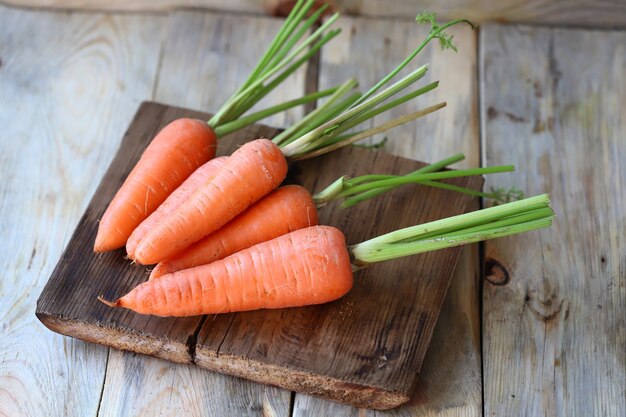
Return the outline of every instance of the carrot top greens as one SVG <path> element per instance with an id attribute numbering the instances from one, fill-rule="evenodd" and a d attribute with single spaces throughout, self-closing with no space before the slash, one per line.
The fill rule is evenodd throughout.
<path id="1" fill-rule="evenodd" d="M 493 193 L 486 193 L 442 182 L 438 180 L 478 175 L 482 175 L 514 171 L 514 166 L 510 165 L 460 170 L 454 170 L 435 172 L 464 159 L 464 154 L 457 154 L 438 162 L 431 164 L 405 175 L 384 175 L 372 174 L 351 178 L 344 176 L 339 178 L 322 191 L 312 196 L 317 207 L 322 207 L 332 201 L 343 200 L 341 207 L 348 208 L 398 187 L 407 184 L 419 184 L 446 189 L 474 196 L 498 199 L 498 196 Z"/>
<path id="2" fill-rule="evenodd" d="M 404 91 L 423 77 L 428 69 L 428 65 L 422 65 L 388 87 L 381 89 L 414 59 L 421 50 L 433 39 L 439 39 L 442 48 L 456 50 L 452 36 L 445 32 L 449 27 L 461 23 L 472 23 L 463 19 L 454 20 L 445 24 L 437 24 L 434 13 L 424 13 L 416 17 L 417 23 L 429 23 L 432 27 L 427 37 L 395 68 L 363 94 L 351 91 L 358 85 L 355 80 L 349 80 L 335 90 L 325 102 L 305 118 L 274 138 L 273 141 L 283 149 L 283 153 L 289 158 L 295 160 L 309 158 L 323 154 L 424 116 L 446 106 L 445 102 L 432 105 L 371 128 L 359 131 L 350 130 L 380 114 L 429 92 L 438 86 L 438 80 L 394 99 L 390 99 Z"/>
<path id="3" fill-rule="evenodd" d="M 340 33 L 340 29 L 329 30 L 330 26 L 337 20 L 339 14 L 335 13 L 323 24 L 309 35 L 305 36 L 329 5 L 324 5 L 305 19 L 315 2 L 314 0 L 298 0 L 276 36 L 246 81 L 241 85 L 208 122 L 219 137 L 246 126 L 271 115 L 284 111 L 292 107 L 310 102 L 333 93 L 336 89 L 330 89 L 315 93 L 271 107 L 242 118 L 240 117 L 280 84 L 313 56 L 324 45 Z"/>

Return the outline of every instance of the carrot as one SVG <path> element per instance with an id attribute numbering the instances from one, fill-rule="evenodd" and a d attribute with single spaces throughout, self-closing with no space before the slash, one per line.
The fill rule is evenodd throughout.
<path id="1" fill-rule="evenodd" d="M 249 248 L 210 264 L 183 270 L 141 284 L 113 303 L 100 298 L 108 306 L 128 308 L 142 314 L 165 316 L 185 316 L 301 306 L 325 303 L 340 298 L 353 287 L 353 269 L 360 269 L 373 263 L 543 228 L 550 225 L 554 216 L 547 194 L 394 231 L 347 248 L 342 231 L 328 226 L 317 226 L 301 229 Z"/>
<path id="2" fill-rule="evenodd" d="M 173 212 L 145 235 L 135 250 L 135 259 L 142 264 L 153 264 L 165 260 L 195 242 L 219 229 L 248 207 L 279 186 L 287 174 L 287 162 L 280 149 L 269 140 L 259 139 L 245 144 L 232 154 L 211 180 L 201 187 Z"/>
<path id="3" fill-rule="evenodd" d="M 130 236 L 126 244 L 126 248 L 127 254 L 130 259 L 134 259 L 134 252 L 140 241 L 147 232 L 157 225 L 160 221 L 171 213 L 193 194 L 201 185 L 211 179 L 219 167 L 223 165 L 227 157 L 221 157 L 210 160 L 195 171 L 173 192 L 169 195 L 165 201 L 136 228 Z"/>
<path id="4" fill-rule="evenodd" d="M 394 182 L 401 183 L 420 183 L 490 198 L 492 195 L 433 181 L 439 179 L 512 171 L 513 166 L 502 166 L 431 173 L 465 158 L 461 153 L 402 176 L 392 175 L 369 175 L 353 178 L 341 177 L 322 191 L 312 196 L 302 187 L 291 185 L 282 187 L 266 196 L 220 229 L 200 240 L 178 254 L 156 265 L 150 275 L 150 280 L 179 270 L 214 262 L 238 251 L 304 227 L 316 225 L 318 220 L 316 207 L 323 207 L 331 201 L 348 197 L 341 207 L 354 206 L 353 200 L 365 201 L 373 194 L 377 195 L 395 188 Z M 356 190 L 358 195 L 354 196 L 352 190 Z M 380 186 L 382 180 L 384 187 Z"/>
<path id="5" fill-rule="evenodd" d="M 270 240 L 293 231 L 318 224 L 318 217 L 316 208 L 310 193 L 302 187 L 295 185 L 287 185 L 277 189 L 252 206 L 216 232 L 195 243 L 179 254 L 155 266 L 150 275 L 150 280 L 176 271 L 210 263 L 262 242 Z"/>
<path id="6" fill-rule="evenodd" d="M 444 34 L 444 29 L 453 24 L 465 22 L 461 20 L 439 27 L 433 19 L 433 27 L 427 39 L 394 70 L 362 96 L 358 93 L 350 94 L 357 81 L 349 80 L 333 92 L 325 103 L 291 127 L 272 139 L 276 152 L 271 154 L 272 158 L 281 158 L 286 166 L 286 158 L 296 160 L 318 156 L 431 113 L 445 106 L 445 103 L 440 103 L 360 132 L 352 132 L 353 128 L 382 113 L 436 88 L 438 83 L 434 82 L 396 99 L 389 100 L 395 95 L 406 89 L 425 75 L 428 65 L 423 65 L 379 93 L 375 92 L 400 71 L 431 39 L 440 39 L 452 47 L 451 38 Z M 272 187 L 247 188 L 242 185 L 259 183 L 259 177 L 266 175 L 264 165 L 269 162 L 257 157 L 237 166 L 225 164 L 223 175 L 217 174 L 213 181 L 180 206 L 178 210 L 165 219 L 143 238 L 136 250 L 135 256 L 138 263 L 149 264 L 163 261 L 218 229 L 267 193 L 277 187 L 279 183 L 272 184 Z M 246 87 L 239 95 L 247 91 L 252 92 L 258 86 L 256 82 Z M 216 117 L 230 113 L 228 108 L 217 112 Z M 240 181 L 227 181 L 223 178 L 234 179 L 237 175 Z M 260 166 L 254 167 L 246 165 L 255 163 Z M 272 180 L 277 178 L 272 172 Z"/>
<path id="7" fill-rule="evenodd" d="M 353 282 L 351 265 L 343 234 L 336 228 L 325 226 L 316 226 L 299 230 L 241 251 L 222 260 L 206 265 L 173 273 L 144 283 L 113 303 L 99 299 L 111 306 L 128 308 L 142 314 L 165 316 L 185 316 L 243 311 L 266 308 L 271 309 L 323 303 L 340 298 L 351 289 Z"/>
<path id="8" fill-rule="evenodd" d="M 208 122 L 186 119 L 176 120 L 162 130 L 148 147 L 139 162 L 118 192 L 101 219 L 94 247 L 94 252 L 103 252 L 124 246 L 133 230 L 145 219 L 198 167 L 213 157 L 215 153 L 216 139 L 247 126 L 261 119 L 334 93 L 336 88 L 314 93 L 270 107 L 249 115 L 243 115 L 318 52 L 320 48 L 340 33 L 340 29 L 328 30 L 340 15 L 336 13 L 315 30 L 309 31 L 328 6 L 324 5 L 307 17 L 314 4 L 314 0 L 298 0 L 273 41 L 248 78 L 218 110 Z"/>
<path id="9" fill-rule="evenodd" d="M 196 169 L 215 155 L 216 137 L 213 131 L 204 121 L 184 118 L 171 122 L 161 130 L 146 149 L 140 159 L 118 191 L 103 215 L 99 224 L 94 248 L 94 252 L 103 252 L 123 247 L 135 228 L 155 210 L 167 197 L 175 189 Z"/>

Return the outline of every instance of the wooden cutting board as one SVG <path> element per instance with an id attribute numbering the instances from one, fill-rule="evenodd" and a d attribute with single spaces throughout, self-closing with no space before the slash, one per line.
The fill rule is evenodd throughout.
<path id="1" fill-rule="evenodd" d="M 395 407 L 409 400 L 459 255 L 458 247 L 382 263 L 356 273 L 353 291 L 340 300 L 320 306 L 182 318 L 163 318 L 139 315 L 127 310 L 110 308 L 95 300 L 99 294 L 113 300 L 147 279 L 146 269 L 124 260 L 124 250 L 94 255 L 92 249 L 99 218 L 152 137 L 169 121 L 184 116 L 209 120 L 207 114 L 150 102 L 141 105 L 123 140 L 121 147 L 93 197 L 37 303 L 36 315 L 50 330 L 88 341 L 202 367 L 361 407 L 384 409 Z M 476 199 L 448 191 L 412 185 L 345 210 L 333 204 L 320 209 L 320 222 L 343 230 L 350 245 L 399 228 L 477 209 Z M 384 152 L 356 147 L 347 147 L 339 151 L 291 166 L 287 182 L 301 184 L 310 191 L 319 191 L 341 175 L 355 176 L 370 173 L 406 173 L 421 167 L 422 163 L 389 155 Z M 219 154 L 229 154 L 241 143 L 256 137 L 272 137 L 277 129 L 256 125 L 221 139 Z M 450 181 L 455 184 L 479 190 L 483 179 L 473 177 Z"/>

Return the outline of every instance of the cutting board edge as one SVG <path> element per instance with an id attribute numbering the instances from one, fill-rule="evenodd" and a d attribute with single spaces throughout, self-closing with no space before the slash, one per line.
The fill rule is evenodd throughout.
<path id="1" fill-rule="evenodd" d="M 200 350 L 196 350 L 194 363 L 198 366 L 208 370 L 243 378 L 264 384 L 319 397 L 325 399 L 362 408 L 381 410 L 388 410 L 399 406 L 409 401 L 411 397 L 411 392 L 394 392 L 375 387 L 348 382 L 291 368 L 264 363 L 227 354 L 216 355 L 212 352 L 208 354 Z"/>
<path id="2" fill-rule="evenodd" d="M 192 360 L 187 344 L 174 343 L 170 340 L 155 338 L 145 334 L 137 334 L 114 327 L 102 326 L 91 322 L 89 327 L 77 320 L 55 316 L 37 309 L 35 315 L 42 324 L 52 331 L 66 336 L 76 338 L 84 341 L 122 350 L 156 357 L 178 363 L 192 364 Z"/>

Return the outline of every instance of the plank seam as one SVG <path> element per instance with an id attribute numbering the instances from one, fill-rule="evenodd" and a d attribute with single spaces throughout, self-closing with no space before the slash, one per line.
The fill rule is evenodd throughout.
<path id="1" fill-rule="evenodd" d="M 479 321 L 479 338 L 480 368 L 481 406 L 482 416 L 486 417 L 485 398 L 484 362 L 483 329 L 483 297 L 485 273 L 485 257 L 486 249 L 483 241 L 478 244 L 478 299 Z M 477 103 L 479 115 L 478 132 L 478 146 L 479 166 L 484 167 L 486 159 L 484 142 L 485 126 L 486 121 L 483 109 L 484 95 L 482 79 L 483 75 L 482 40 L 484 36 L 484 32 L 478 28 L 476 47 L 476 58 L 478 65 L 476 65 L 476 73 L 478 89 L 477 94 Z M 484 208 L 484 198 L 478 198 L 479 204 L 479 208 Z"/>
<path id="2" fill-rule="evenodd" d="M 111 348 L 109 347 L 106 349 L 108 350 L 106 358 L 104 377 L 103 378 L 98 405 L 95 416 L 99 416 L 103 398 L 106 383 L 108 368 L 109 360 L 111 352 Z"/>
<path id="3" fill-rule="evenodd" d="M 288 414 L 289 417 L 293 417 L 294 416 L 295 408 L 295 401 L 296 393 L 295 391 L 291 391 L 290 396 L 290 401 L 289 405 Z"/>
<path id="4" fill-rule="evenodd" d="M 37 6 L 13 3 L 9 1 L 0 0 L 0 7 L 29 12 L 54 13 L 60 14 L 77 13 L 88 15 L 119 15 L 152 16 L 164 16 L 171 10 L 157 10 L 153 9 L 135 10 L 90 8 L 73 7 L 61 6 Z M 205 9 L 206 13 L 210 11 L 209 9 Z"/>
<path id="5" fill-rule="evenodd" d="M 311 94 L 319 90 L 319 77 L 321 57 L 323 49 L 321 49 L 308 61 L 305 75 L 304 86 L 305 94 Z M 307 114 L 316 109 L 317 105 L 317 101 L 315 101 L 306 104 L 304 108 L 304 114 Z M 321 25 L 320 23 L 316 23 L 311 29 L 313 31 L 317 30 Z"/>
<path id="6" fill-rule="evenodd" d="M 190 363 L 194 365 L 196 364 L 196 349 L 198 336 L 208 316 L 204 315 L 201 319 L 196 328 L 192 334 L 188 336 L 186 343 L 188 351 L 190 358 Z"/>

